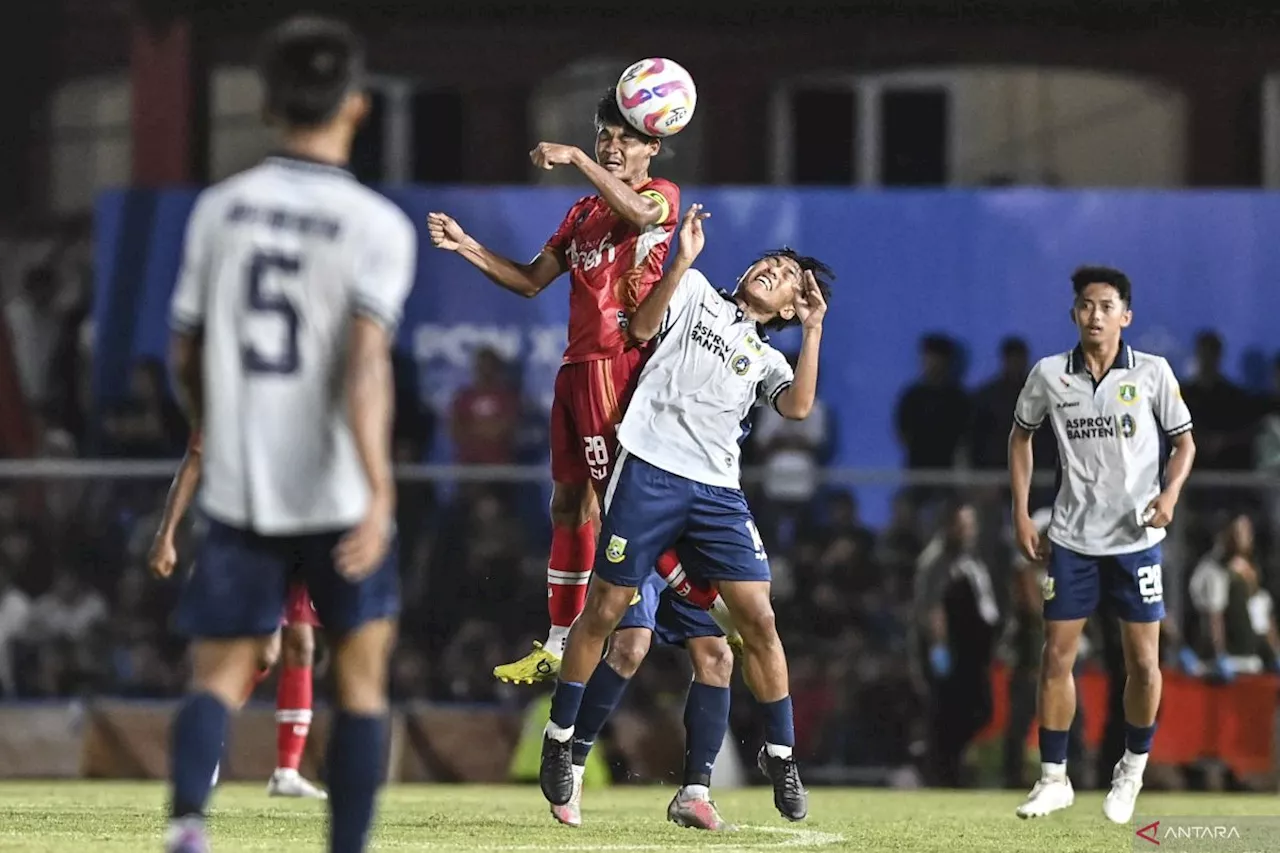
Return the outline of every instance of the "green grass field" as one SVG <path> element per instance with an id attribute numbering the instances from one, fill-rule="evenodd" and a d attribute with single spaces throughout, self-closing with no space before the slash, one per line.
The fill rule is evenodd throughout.
<path id="1" fill-rule="evenodd" d="M 810 818 L 802 824 L 789 825 L 776 816 L 766 787 L 721 793 L 717 800 L 726 818 L 741 825 L 739 832 L 713 835 L 675 827 L 664 820 L 671 788 L 633 787 L 587 792 L 582 829 L 572 830 L 553 823 L 535 787 L 398 786 L 385 791 L 373 849 L 441 851 L 699 851 L 836 850 L 968 853 L 972 851 L 1050 850 L 1059 853 L 1132 850 L 1134 830 L 1109 824 L 1101 814 L 1101 793 L 1081 793 L 1073 809 L 1041 821 L 1022 822 L 1012 815 L 1020 796 L 1015 792 L 901 792 L 865 789 L 817 789 L 811 793 Z M 161 785 L 100 782 L 0 783 L 0 850 L 36 853 L 106 852 L 135 853 L 160 850 L 164 793 Z M 212 818 L 214 852 L 322 850 L 324 804 L 266 799 L 262 786 L 228 785 L 217 790 Z M 1273 796 L 1144 794 L 1138 811 L 1142 817 L 1280 815 L 1280 799 Z"/>

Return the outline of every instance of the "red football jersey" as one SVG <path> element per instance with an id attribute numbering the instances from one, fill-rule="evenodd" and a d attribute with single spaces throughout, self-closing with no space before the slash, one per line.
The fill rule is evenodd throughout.
<path id="1" fill-rule="evenodd" d="M 565 364 L 618 356 L 627 346 L 625 328 L 630 316 L 660 278 L 680 214 L 678 186 L 659 177 L 642 186 L 638 192 L 663 206 L 662 220 L 641 232 L 621 219 L 598 194 L 581 199 L 571 209 L 544 249 L 563 256 L 570 275 L 570 311 L 568 345 L 563 358 Z"/>

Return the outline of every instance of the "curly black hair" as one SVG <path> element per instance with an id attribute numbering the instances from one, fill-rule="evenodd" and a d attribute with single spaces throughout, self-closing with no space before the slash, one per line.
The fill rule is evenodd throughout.
<path id="1" fill-rule="evenodd" d="M 801 254 L 787 245 L 765 252 L 751 263 L 748 269 L 761 261 L 776 258 L 791 260 L 799 266 L 802 272 L 812 272 L 823 299 L 829 304 L 831 297 L 831 283 L 836 277 L 831 267 L 817 258 Z M 782 329 L 800 322 L 794 315 L 790 320 L 778 317 L 765 326 L 773 330 Z"/>

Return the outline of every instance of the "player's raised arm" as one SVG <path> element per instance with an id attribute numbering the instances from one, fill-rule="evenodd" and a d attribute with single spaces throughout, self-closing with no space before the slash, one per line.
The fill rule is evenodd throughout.
<path id="1" fill-rule="evenodd" d="M 194 430 L 180 466 L 167 495 L 162 517 L 148 556 L 148 566 L 154 575 L 161 578 L 171 577 L 177 558 L 175 541 L 178 528 L 193 500 L 200 481 L 202 462 L 202 435 L 198 430 Z"/>
<path id="2" fill-rule="evenodd" d="M 435 248 L 458 253 L 493 282 L 519 295 L 532 298 L 542 291 L 568 269 L 562 254 L 550 248 L 544 249 L 529 263 L 520 263 L 494 253 L 467 234 L 453 218 L 441 212 L 433 212 L 428 215 L 427 223 L 429 236 Z"/>
<path id="3" fill-rule="evenodd" d="M 623 220 L 639 231 L 664 222 L 671 213 L 667 201 L 656 191 L 638 191 L 578 147 L 542 141 L 530 154 L 532 162 L 539 168 L 549 170 L 558 165 L 571 165 L 579 169 L 593 185 L 610 208 Z M 626 134 L 625 128 L 617 128 L 619 135 Z"/>
<path id="4" fill-rule="evenodd" d="M 628 325 L 628 333 L 636 341 L 643 342 L 651 340 L 662 331 L 669 307 L 683 278 L 689 271 L 705 244 L 705 236 L 702 223 L 711 215 L 698 204 L 692 204 L 685 214 L 681 225 L 678 251 L 660 281 L 637 308 Z"/>
<path id="5" fill-rule="evenodd" d="M 802 286 L 797 292 L 794 308 L 802 327 L 802 341 L 791 385 L 777 395 L 774 405 L 779 414 L 791 419 L 805 419 L 811 411 L 816 398 L 819 354 L 823 320 L 828 307 L 813 271 L 807 270 L 802 275 Z"/>

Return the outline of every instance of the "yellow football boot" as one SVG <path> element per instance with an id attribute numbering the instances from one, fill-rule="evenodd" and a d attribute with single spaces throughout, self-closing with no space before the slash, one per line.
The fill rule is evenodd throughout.
<path id="1" fill-rule="evenodd" d="M 552 680 L 559 674 L 561 659 L 545 648 L 543 644 L 535 641 L 533 651 L 521 659 L 514 662 L 497 666 L 493 670 L 493 675 L 500 681 L 516 684 L 532 684 Z"/>

